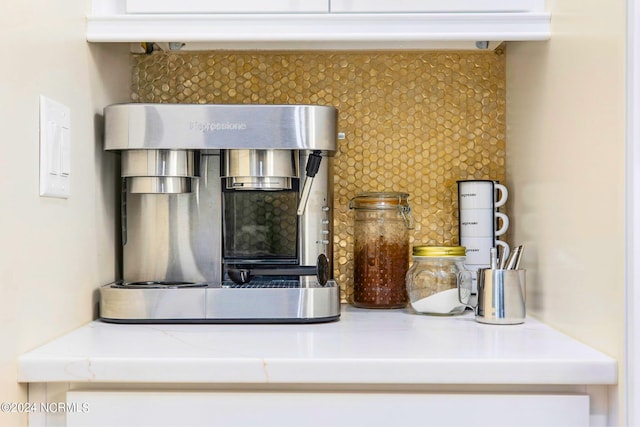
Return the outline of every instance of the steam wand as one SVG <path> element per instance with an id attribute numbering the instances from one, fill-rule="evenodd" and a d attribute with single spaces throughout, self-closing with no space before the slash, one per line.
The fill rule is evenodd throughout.
<path id="1" fill-rule="evenodd" d="M 299 205 L 297 211 L 297 215 L 299 216 L 303 215 L 306 209 L 307 204 L 310 193 L 311 188 L 314 178 L 318 171 L 320 166 L 321 160 L 322 159 L 320 150 L 314 150 L 309 156 L 306 166 L 306 177 L 303 188 L 301 196 Z"/>

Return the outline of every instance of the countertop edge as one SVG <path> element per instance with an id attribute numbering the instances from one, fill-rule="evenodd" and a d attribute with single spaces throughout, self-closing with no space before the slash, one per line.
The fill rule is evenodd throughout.
<path id="1" fill-rule="evenodd" d="M 554 384 L 617 385 L 617 365 L 616 361 L 589 360 L 534 362 L 523 360 L 519 361 L 491 360 L 447 361 L 443 360 L 385 361 L 355 360 L 345 361 L 327 359 L 303 362 L 286 360 L 198 361 L 163 360 L 159 359 L 119 360 L 80 358 L 73 360 L 49 359 L 24 356 L 19 359 L 18 382 L 27 383 L 43 382 L 98 383 L 146 383 L 249 384 L 474 384 L 510 385 L 517 384 Z"/>
<path id="2" fill-rule="evenodd" d="M 86 383 L 260 384 L 265 385 L 302 384 L 465 385 L 616 385 L 618 380 L 618 364 L 616 360 L 534 319 L 517 326 L 489 326 L 473 322 L 473 315 L 448 318 L 418 316 L 402 311 L 364 311 L 345 307 L 340 321 L 321 325 L 117 325 L 94 321 L 20 356 L 17 365 L 17 381 L 23 383 L 42 383 L 53 382 Z"/>

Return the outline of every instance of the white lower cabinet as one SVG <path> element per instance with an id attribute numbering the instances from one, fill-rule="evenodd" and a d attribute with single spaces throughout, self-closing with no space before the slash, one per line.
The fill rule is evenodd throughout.
<path id="1" fill-rule="evenodd" d="M 257 392 L 167 391 L 69 390 L 67 396 L 66 426 L 71 427 L 148 427 L 191 426 L 260 427 L 343 427 L 373 426 L 380 427 L 471 426 L 512 427 L 589 426 L 589 394 L 523 394 L 447 393 L 363 392 L 265 391 Z"/>

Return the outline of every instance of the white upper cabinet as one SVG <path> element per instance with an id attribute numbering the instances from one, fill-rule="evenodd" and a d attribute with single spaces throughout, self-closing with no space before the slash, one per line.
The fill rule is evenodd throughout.
<path id="1" fill-rule="evenodd" d="M 414 12 L 427 13 L 498 13 L 544 12 L 544 0 L 397 0 L 393 1 L 387 0 L 330 0 L 330 11 L 336 13 L 410 13 Z"/>
<path id="2" fill-rule="evenodd" d="M 231 1 L 225 0 L 126 0 L 126 12 L 132 14 L 156 13 L 193 14 L 230 13 L 329 13 L 329 0 L 235 0 Z"/>
<path id="3" fill-rule="evenodd" d="M 91 42 L 147 42 L 166 43 L 186 49 L 300 49 L 308 50 L 385 49 L 407 50 L 420 49 L 492 49 L 504 41 L 548 40 L 550 36 L 550 15 L 544 11 L 544 0 L 256 0 L 93 0 L 92 11 L 87 18 L 87 40 Z"/>
<path id="4" fill-rule="evenodd" d="M 494 13 L 544 12 L 544 0 L 397 0 L 393 1 L 385 0 L 232 0 L 126 0 L 126 13 L 132 14 L 159 13 L 192 14 L 241 13 L 395 13 Z"/>

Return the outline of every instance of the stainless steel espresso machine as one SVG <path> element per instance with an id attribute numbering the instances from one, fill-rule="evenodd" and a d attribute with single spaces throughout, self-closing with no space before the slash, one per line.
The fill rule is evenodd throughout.
<path id="1" fill-rule="evenodd" d="M 105 107 L 105 149 L 121 151 L 122 201 L 122 280 L 100 287 L 100 315 L 102 320 L 123 323 L 305 323 L 337 320 L 340 316 L 339 285 L 333 280 L 332 181 L 332 154 L 336 151 L 337 129 L 337 111 L 333 107 L 296 105 L 119 104 Z"/>

